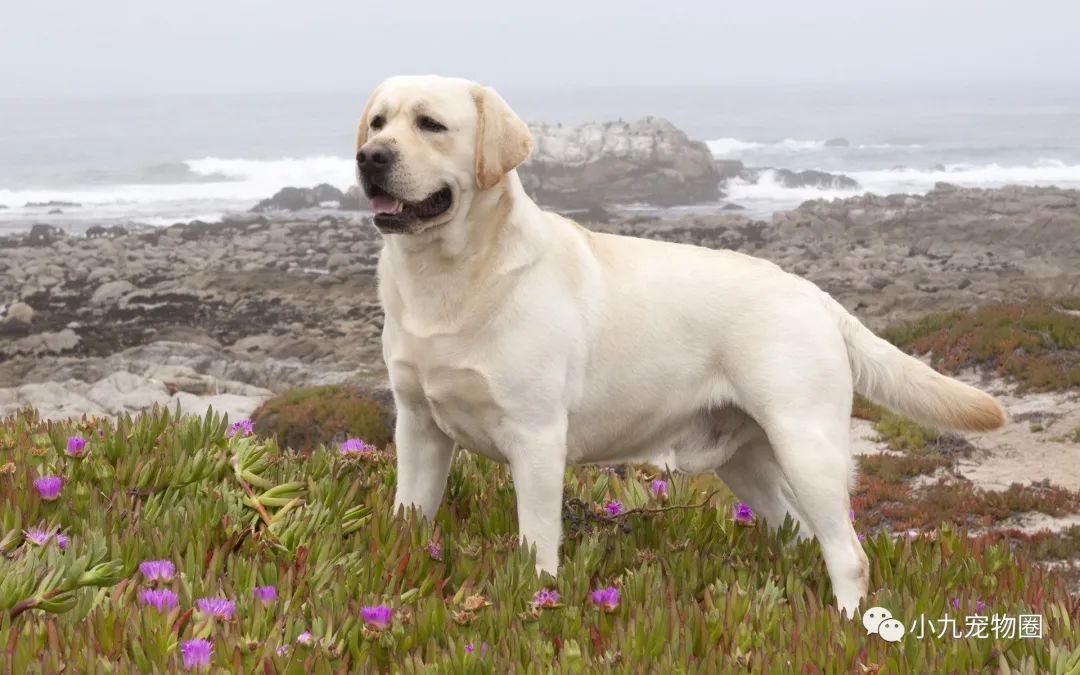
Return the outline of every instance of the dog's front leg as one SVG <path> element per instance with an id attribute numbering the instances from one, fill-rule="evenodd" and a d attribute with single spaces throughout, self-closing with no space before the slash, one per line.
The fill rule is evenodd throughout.
<path id="1" fill-rule="evenodd" d="M 511 457 L 510 463 L 516 498 L 520 533 L 523 545 L 536 547 L 536 569 L 555 575 L 558 569 L 562 519 L 562 501 L 566 460 L 566 448 L 565 433 L 551 435 L 546 441 L 542 436 L 535 436 L 527 442 L 528 446 Z"/>
<path id="2" fill-rule="evenodd" d="M 395 441 L 397 457 L 397 484 L 395 498 L 395 512 L 399 507 L 418 506 L 426 518 L 433 519 L 443 498 L 453 452 L 453 441 L 438 428 L 426 407 L 421 405 L 399 404 L 395 432 Z"/>

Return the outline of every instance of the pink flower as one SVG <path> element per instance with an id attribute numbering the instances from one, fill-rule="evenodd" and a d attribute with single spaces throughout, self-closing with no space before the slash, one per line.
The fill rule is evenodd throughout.
<path id="1" fill-rule="evenodd" d="M 349 438 L 340 444 L 340 453 L 343 455 L 363 455 L 375 453 L 376 447 L 367 444 L 362 440 L 357 438 Z"/>
<path id="2" fill-rule="evenodd" d="M 620 515 L 623 511 L 623 507 L 619 501 L 610 501 L 605 504 L 604 509 L 609 516 L 616 516 Z"/>
<path id="3" fill-rule="evenodd" d="M 276 601 L 278 596 L 274 586 L 269 585 L 254 588 L 253 593 L 254 597 L 264 605 L 269 605 Z"/>
<path id="4" fill-rule="evenodd" d="M 299 634 L 296 639 L 297 643 L 307 646 L 313 643 L 314 639 L 310 631 L 306 630 Z"/>
<path id="5" fill-rule="evenodd" d="M 73 436 L 68 438 L 66 446 L 66 452 L 70 457 L 81 458 L 85 455 L 86 440 L 78 436 Z"/>
<path id="6" fill-rule="evenodd" d="M 61 551 L 65 551 L 69 543 L 69 537 L 58 531 L 55 536 L 55 540 L 58 547 Z"/>
<path id="7" fill-rule="evenodd" d="M 661 479 L 653 479 L 650 484 L 650 491 L 654 497 L 667 499 L 668 495 L 668 485 L 666 481 Z"/>
<path id="8" fill-rule="evenodd" d="M 386 629 L 390 625 L 392 618 L 392 609 L 382 605 L 376 606 L 366 606 L 361 608 L 361 616 L 364 622 L 367 626 L 382 630 Z"/>
<path id="9" fill-rule="evenodd" d="M 45 529 L 38 527 L 22 530 L 25 540 L 39 547 L 46 545 L 53 536 L 53 533 Z"/>
<path id="10" fill-rule="evenodd" d="M 175 573 L 175 565 L 169 560 L 153 560 L 140 563 L 139 569 L 145 580 L 152 583 L 157 582 L 167 582 L 172 580 Z"/>
<path id="11" fill-rule="evenodd" d="M 231 438 L 234 436 L 239 435 L 242 437 L 252 436 L 253 432 L 253 422 L 249 419 L 243 419 L 235 422 L 229 426 L 226 432 L 226 437 Z"/>
<path id="12" fill-rule="evenodd" d="M 184 669 L 189 670 L 208 668 L 212 651 L 212 643 L 204 639 L 194 639 L 181 644 L 180 647 Z"/>
<path id="13" fill-rule="evenodd" d="M 173 591 L 167 589 L 144 589 L 139 592 L 138 597 L 141 603 L 145 606 L 155 607 L 158 611 L 165 612 L 177 606 L 178 597 Z"/>
<path id="14" fill-rule="evenodd" d="M 439 561 L 443 560 L 443 552 L 441 546 L 436 542 L 432 541 L 427 544 L 426 549 L 429 556 L 433 559 Z"/>
<path id="15" fill-rule="evenodd" d="M 232 619 L 235 609 L 235 603 L 224 598 L 212 597 L 198 599 L 196 602 L 196 608 L 203 614 L 224 620 L 228 620 Z"/>
<path id="16" fill-rule="evenodd" d="M 619 590 L 614 587 L 601 588 L 590 593 L 590 598 L 594 605 L 608 612 L 613 612 L 619 602 L 620 596 Z"/>
<path id="17" fill-rule="evenodd" d="M 735 522 L 741 525 L 747 526 L 752 524 L 754 520 L 754 513 L 748 505 L 740 501 L 733 509 L 733 518 Z"/>
<path id="18" fill-rule="evenodd" d="M 58 499 L 62 488 L 63 482 L 62 478 L 55 476 L 46 476 L 34 480 L 33 484 L 42 499 L 46 501 L 54 501 Z"/>
<path id="19" fill-rule="evenodd" d="M 551 608 L 556 606 L 559 602 L 561 598 L 560 594 L 555 590 L 545 588 L 536 592 L 533 599 L 533 603 L 534 607 L 543 608 Z"/>

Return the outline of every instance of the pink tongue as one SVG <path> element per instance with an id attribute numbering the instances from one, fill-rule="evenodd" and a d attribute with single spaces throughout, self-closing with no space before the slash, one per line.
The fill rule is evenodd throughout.
<path id="1" fill-rule="evenodd" d="M 394 214 L 401 211 L 402 205 L 400 201 L 389 196 L 383 195 L 372 197 L 370 201 L 372 210 L 377 214 Z"/>

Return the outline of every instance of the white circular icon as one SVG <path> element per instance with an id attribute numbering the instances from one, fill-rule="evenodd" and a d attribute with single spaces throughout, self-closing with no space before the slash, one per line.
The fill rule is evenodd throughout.
<path id="1" fill-rule="evenodd" d="M 888 642 L 899 642 L 903 637 L 906 631 L 904 624 L 895 618 L 890 618 L 883 621 L 878 627 L 877 632 L 882 639 Z"/>
<path id="2" fill-rule="evenodd" d="M 889 610 L 882 607 L 872 607 L 865 611 L 862 616 L 862 622 L 867 631 L 867 634 L 879 633 L 879 627 L 885 620 L 894 618 L 892 614 Z"/>

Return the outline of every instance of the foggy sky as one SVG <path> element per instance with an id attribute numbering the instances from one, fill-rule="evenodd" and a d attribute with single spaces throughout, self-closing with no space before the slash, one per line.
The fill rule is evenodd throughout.
<path id="1" fill-rule="evenodd" d="M 459 75 L 503 86 L 772 83 L 813 83 L 889 81 L 976 81 L 1076 80 L 1080 75 L 1080 4 L 1067 0 L 911 0 L 887 3 L 876 0 L 742 0 L 735 2 L 540 0 L 473 1 L 469 0 L 352 0 L 303 2 L 296 0 L 6 0 L 0 14 L 0 97 L 228 92 L 365 91 L 385 76 L 398 73 L 434 73 Z"/>

